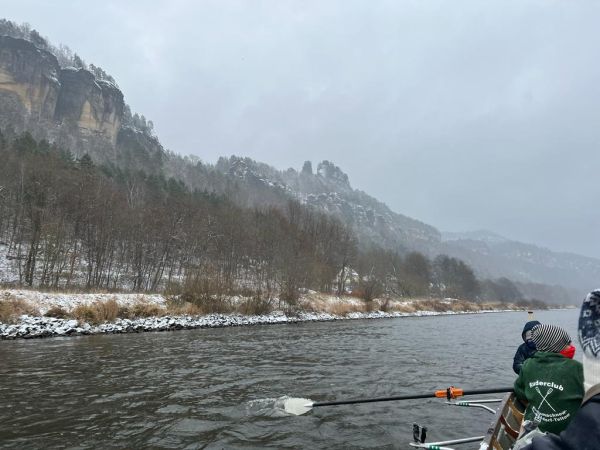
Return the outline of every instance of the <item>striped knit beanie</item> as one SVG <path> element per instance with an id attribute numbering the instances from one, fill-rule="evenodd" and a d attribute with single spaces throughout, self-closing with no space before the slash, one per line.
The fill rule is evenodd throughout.
<path id="1" fill-rule="evenodd" d="M 586 391 L 593 386 L 600 383 L 600 290 L 595 290 L 586 296 L 581 309 L 579 324 L 579 339 L 583 350 L 584 384 Z"/>
<path id="2" fill-rule="evenodd" d="M 532 339 L 538 351 L 558 353 L 571 343 L 571 339 L 567 332 L 562 328 L 554 325 L 546 324 L 541 324 L 536 326 L 532 330 Z"/>

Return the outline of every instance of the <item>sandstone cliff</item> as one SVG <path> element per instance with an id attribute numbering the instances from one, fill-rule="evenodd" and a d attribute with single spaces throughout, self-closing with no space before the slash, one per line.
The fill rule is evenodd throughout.
<path id="1" fill-rule="evenodd" d="M 120 130 L 124 107 L 123 95 L 119 89 L 111 83 L 97 79 L 92 73 L 84 69 L 67 68 L 61 69 L 55 56 L 26 40 L 0 35 L 0 129 L 13 128 L 16 132 L 29 131 L 38 139 L 46 139 L 68 148 L 76 154 L 89 152 L 99 160 L 115 160 L 117 139 Z"/>
<path id="2" fill-rule="evenodd" d="M 74 124 L 85 134 L 105 136 L 114 146 L 120 126 L 124 105 L 122 93 L 112 84 L 101 80 L 96 80 L 94 75 L 89 71 L 82 69 L 67 68 L 60 71 L 60 80 L 61 86 L 54 116 L 57 122 L 63 123 Z"/>
<path id="3" fill-rule="evenodd" d="M 37 122 L 49 122 L 53 120 L 61 85 L 58 78 L 60 70 L 58 63 L 54 55 L 39 49 L 27 41 L 6 36 L 0 36 L 0 127 L 5 128 L 9 126 L 26 129 Z"/>

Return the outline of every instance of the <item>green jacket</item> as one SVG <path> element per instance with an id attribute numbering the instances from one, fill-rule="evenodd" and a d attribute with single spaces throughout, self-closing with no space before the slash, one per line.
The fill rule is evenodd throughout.
<path id="1" fill-rule="evenodd" d="M 540 422 L 539 430 L 557 434 L 564 430 L 581 404 L 584 393 L 582 364 L 558 353 L 542 352 L 537 351 L 534 356 L 526 360 L 522 367 L 520 374 L 514 385 L 515 393 L 519 399 L 529 403 L 525 412 L 525 419 L 532 420 L 536 419 Z"/>

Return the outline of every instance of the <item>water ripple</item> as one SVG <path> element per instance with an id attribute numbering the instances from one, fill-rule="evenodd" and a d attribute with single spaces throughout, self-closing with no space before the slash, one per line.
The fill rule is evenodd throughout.
<path id="1" fill-rule="evenodd" d="M 407 448 L 414 420 L 430 427 L 431 439 L 446 439 L 481 434 L 491 417 L 473 409 L 447 408 L 438 400 L 393 402 L 318 408 L 304 416 L 289 416 L 283 405 L 288 397 L 306 397 L 316 401 L 427 392 L 453 384 L 468 388 L 510 384 L 515 379 L 510 367 L 526 314 L 501 314 L 415 318 L 197 330 L 174 333 L 156 333 L 58 338 L 39 341 L 0 341 L 0 447 L 81 449 L 102 448 L 232 449 L 242 448 L 317 449 Z M 537 319 L 565 326 L 574 336 L 578 311 L 542 312 Z"/>

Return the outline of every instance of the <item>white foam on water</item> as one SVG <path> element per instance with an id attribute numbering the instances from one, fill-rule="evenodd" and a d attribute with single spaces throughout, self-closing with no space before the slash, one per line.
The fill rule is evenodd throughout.
<path id="1" fill-rule="evenodd" d="M 265 398 L 263 399 L 259 399 L 253 400 L 248 402 L 246 406 L 246 411 L 248 415 L 255 416 L 278 417 L 286 415 L 284 410 L 282 406 L 278 406 L 284 402 L 279 398 Z"/>

